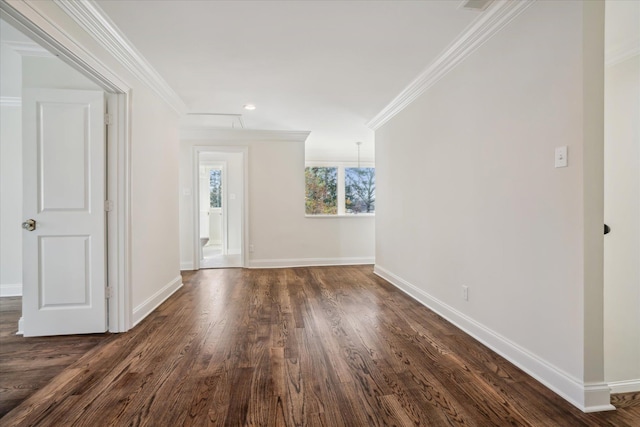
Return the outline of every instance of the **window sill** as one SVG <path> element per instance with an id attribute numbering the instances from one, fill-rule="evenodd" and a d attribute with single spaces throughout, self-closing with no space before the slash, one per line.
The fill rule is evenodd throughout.
<path id="1" fill-rule="evenodd" d="M 371 218 L 375 217 L 375 213 L 362 213 L 360 214 L 346 214 L 336 215 L 321 215 L 323 214 L 315 215 L 311 215 L 305 214 L 305 218 L 320 218 L 324 219 L 329 218 Z"/>

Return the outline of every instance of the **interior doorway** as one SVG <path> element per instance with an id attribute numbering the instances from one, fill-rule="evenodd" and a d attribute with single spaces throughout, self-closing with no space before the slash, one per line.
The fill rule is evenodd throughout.
<path id="1" fill-rule="evenodd" d="M 196 246 L 197 268 L 224 268 L 243 267 L 243 232 L 244 192 L 244 154 L 240 152 L 225 152 L 206 150 L 199 150 L 197 156 L 196 202 Z"/>
<path id="2" fill-rule="evenodd" d="M 99 184 L 105 191 L 95 205 L 91 204 L 91 211 L 102 212 L 101 225 L 105 254 L 100 258 L 104 273 L 101 277 L 98 301 L 100 305 L 110 296 L 106 313 L 100 313 L 101 325 L 107 325 L 109 332 L 123 332 L 131 328 L 130 261 L 130 234 L 128 225 L 130 218 L 130 177 L 129 145 L 130 87 L 107 69 L 86 51 L 82 50 L 50 23 L 39 20 L 37 14 L 22 3 L 10 4 L 1 1 L 0 9 L 2 40 L 2 100 L 3 159 L 12 161 L 12 168 L 2 168 L 2 182 L 23 185 L 22 115 L 26 104 L 22 96 L 22 89 L 91 90 L 99 92 L 108 115 L 93 118 L 91 122 L 109 124 L 106 138 L 107 148 L 97 153 L 96 161 L 105 166 L 101 174 L 103 183 Z M 26 219 L 21 200 L 11 204 L 14 208 L 11 227 L 2 227 L 2 231 L 19 231 L 10 239 L 0 239 L 3 246 L 9 241 L 16 243 L 11 250 L 21 259 L 8 261 L 2 256 L 2 271 L 8 266 L 18 267 L 19 271 L 9 288 L 2 286 L 0 296 L 7 296 L 4 291 L 8 290 L 23 302 L 27 292 L 33 292 L 35 286 L 22 271 L 29 254 L 23 254 L 22 236 L 32 231 L 19 224 Z M 56 284 L 65 283 L 62 277 L 66 274 L 81 276 L 80 268 L 67 269 L 55 264 Z M 56 298 L 66 291 L 63 285 L 62 292 L 49 293 L 51 304 L 65 303 Z M 83 321 L 75 321 L 76 328 L 55 333 L 84 333 L 79 326 Z M 81 110 L 66 104 L 63 115 L 71 115 Z M 4 147 L 12 143 L 13 156 L 4 158 Z M 84 194 L 86 203 L 89 186 L 82 190 L 73 194 Z M 79 212 L 88 210 L 86 205 L 72 207 Z M 11 133 L 11 138 L 4 138 L 5 130 Z M 57 205 L 50 204 L 50 210 L 60 209 Z M 6 173 L 12 173 L 16 176 L 8 180 Z M 5 111 L 12 119 L 4 121 Z M 49 275 L 49 284 L 53 283 L 54 275 Z M 4 129 L 7 124 L 15 130 Z M 49 124 L 59 123 L 50 119 Z M 5 93 L 8 88 L 14 92 Z M 75 280 L 76 285 L 83 280 Z M 76 291 L 76 304 L 79 297 Z"/>
<path id="3" fill-rule="evenodd" d="M 8 209 L 8 221 L 2 218 L 1 265 L 11 276 L 15 296 L 22 296 L 22 315 L 17 331 L 27 336 L 53 335 L 106 332 L 107 326 L 106 271 L 106 213 L 103 206 L 106 198 L 106 95 L 100 86 L 43 48 L 25 34 L 4 20 L 0 20 L 3 87 L 0 94 L 3 100 L 9 95 L 16 101 L 9 106 L 2 105 L 2 205 Z M 7 281 L 3 273 L 2 286 Z"/>

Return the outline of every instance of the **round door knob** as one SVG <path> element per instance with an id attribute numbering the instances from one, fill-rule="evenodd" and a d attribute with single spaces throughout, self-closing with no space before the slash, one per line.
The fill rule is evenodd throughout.
<path id="1" fill-rule="evenodd" d="M 34 231 L 36 228 L 36 221 L 33 219 L 29 219 L 22 223 L 22 228 L 28 231 Z"/>

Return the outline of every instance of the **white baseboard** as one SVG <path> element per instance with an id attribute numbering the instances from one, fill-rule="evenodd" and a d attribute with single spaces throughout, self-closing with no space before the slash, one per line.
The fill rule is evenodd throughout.
<path id="1" fill-rule="evenodd" d="M 24 326 L 23 328 L 24 322 L 24 317 L 21 316 L 18 322 L 18 330 L 16 333 L 16 335 L 24 335 Z"/>
<path id="2" fill-rule="evenodd" d="M 623 393 L 640 392 L 640 379 L 636 379 L 634 380 L 619 381 L 613 382 L 609 382 L 608 385 L 610 388 L 612 394 L 619 393 Z"/>
<path id="3" fill-rule="evenodd" d="M 249 263 L 248 268 L 281 268 L 298 267 L 321 266 L 357 265 L 370 264 L 374 263 L 374 257 L 346 257 L 344 258 L 312 258 L 290 259 L 258 259 L 250 260 Z"/>
<path id="4" fill-rule="evenodd" d="M 181 262 L 180 267 L 181 271 L 184 270 L 194 270 L 194 263 L 190 261 L 186 262 Z"/>
<path id="5" fill-rule="evenodd" d="M 0 297 L 9 297 L 22 296 L 22 284 L 4 284 L 0 285 Z"/>
<path id="6" fill-rule="evenodd" d="M 134 327 L 145 318 L 167 299 L 183 285 L 181 276 L 177 276 L 161 289 L 142 303 L 133 309 L 133 321 L 132 328 Z"/>
<path id="7" fill-rule="evenodd" d="M 606 383 L 586 384 L 499 334 L 469 317 L 463 313 L 432 296 L 377 264 L 374 268 L 374 273 L 389 282 L 414 299 L 440 315 L 477 340 L 505 358 L 575 406 L 585 412 L 593 412 L 616 409 L 610 404 L 610 388 Z"/>

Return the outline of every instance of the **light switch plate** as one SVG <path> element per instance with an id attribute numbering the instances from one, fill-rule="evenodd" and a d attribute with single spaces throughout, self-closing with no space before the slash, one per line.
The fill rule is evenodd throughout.
<path id="1" fill-rule="evenodd" d="M 568 165 L 568 153 L 567 146 L 561 146 L 555 148 L 555 166 L 556 168 L 567 167 Z"/>

